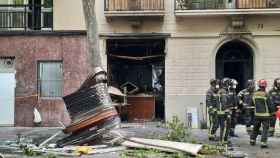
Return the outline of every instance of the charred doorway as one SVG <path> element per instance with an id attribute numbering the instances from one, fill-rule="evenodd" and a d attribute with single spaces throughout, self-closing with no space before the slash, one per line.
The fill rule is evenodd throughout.
<path id="1" fill-rule="evenodd" d="M 253 79 L 253 67 L 254 69 L 253 62 L 253 52 L 251 47 L 245 43 L 237 40 L 236 41 L 232 41 L 224 44 L 218 51 L 217 55 L 216 56 L 216 78 L 223 79 L 221 78 L 227 77 L 232 78 L 237 80 L 239 84 L 237 90 L 238 92 L 246 87 L 247 80 L 249 79 Z"/>
<path id="2" fill-rule="evenodd" d="M 109 84 L 118 88 L 124 91 L 124 86 L 127 86 L 128 92 L 128 97 L 133 98 L 137 100 L 143 99 L 142 105 L 132 106 L 127 106 L 134 109 L 131 115 L 134 115 L 137 119 L 137 115 L 141 115 L 137 110 L 142 111 L 142 115 L 149 115 L 147 114 L 152 112 L 148 110 L 148 103 L 150 99 L 148 96 L 152 96 L 154 99 L 154 103 L 153 118 L 160 119 L 164 119 L 164 108 L 165 80 L 165 39 L 108 39 L 106 43 L 107 45 L 108 69 Z M 139 116 L 140 118 L 145 117 L 151 117 L 149 116 Z M 147 111 L 144 110 L 147 106 Z"/>

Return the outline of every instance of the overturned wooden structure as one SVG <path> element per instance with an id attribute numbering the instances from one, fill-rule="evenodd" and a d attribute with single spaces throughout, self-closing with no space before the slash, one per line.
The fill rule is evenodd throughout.
<path id="1" fill-rule="evenodd" d="M 64 102 L 72 120 L 71 124 L 63 130 L 64 133 L 69 135 L 56 143 L 58 146 L 73 145 L 81 145 L 87 143 L 89 143 L 98 137 L 105 133 L 111 129 L 116 127 L 120 122 L 117 112 L 113 104 L 108 92 L 107 79 L 107 75 L 105 71 L 100 68 L 96 68 L 93 74 L 89 76 L 79 89 L 75 92 L 67 96 L 63 97 Z"/>

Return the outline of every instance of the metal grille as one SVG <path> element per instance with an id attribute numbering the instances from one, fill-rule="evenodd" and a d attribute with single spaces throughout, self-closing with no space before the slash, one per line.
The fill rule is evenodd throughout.
<path id="1" fill-rule="evenodd" d="M 67 109 L 73 119 L 77 118 L 80 115 L 87 113 L 96 109 L 101 106 L 105 107 L 108 106 L 112 106 L 112 101 L 109 95 L 107 85 L 106 83 L 100 83 L 88 88 L 82 89 L 70 95 L 63 97 Z"/>
<path id="2" fill-rule="evenodd" d="M 276 8 L 280 8 L 280 0 L 174 0 L 176 10 L 193 10 L 200 9 L 198 10 L 205 9 L 261 9 Z"/>
<path id="3" fill-rule="evenodd" d="M 105 0 L 105 11 L 139 11 L 156 10 L 164 10 L 164 0 Z"/>

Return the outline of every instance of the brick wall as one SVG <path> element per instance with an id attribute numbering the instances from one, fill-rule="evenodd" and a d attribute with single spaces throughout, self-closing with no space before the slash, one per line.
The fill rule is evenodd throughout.
<path id="1" fill-rule="evenodd" d="M 47 61 L 50 60 L 63 60 L 63 85 L 64 96 L 74 91 L 79 87 L 81 83 L 86 77 L 88 73 L 88 69 L 86 51 L 86 40 L 85 35 L 61 36 L 63 35 L 34 35 L 30 36 L 26 35 L 22 36 L 4 36 L 4 35 L 0 37 L 0 56 L 15 56 L 16 60 L 16 94 L 15 117 L 16 126 L 33 126 L 33 107 L 37 106 L 42 115 L 43 122 L 43 126 L 58 126 L 60 121 L 66 124 L 70 124 L 70 119 L 66 110 L 62 99 L 44 99 L 31 96 L 37 93 L 37 62 L 41 60 Z"/>

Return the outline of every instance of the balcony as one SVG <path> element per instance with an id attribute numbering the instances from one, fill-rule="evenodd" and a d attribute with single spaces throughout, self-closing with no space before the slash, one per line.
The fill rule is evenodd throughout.
<path id="1" fill-rule="evenodd" d="M 43 6 L 44 5 L 0 5 L 0 31 L 24 30 L 26 31 L 31 30 L 51 30 L 53 25 L 53 13 L 52 8 L 48 8 Z"/>
<path id="2" fill-rule="evenodd" d="M 150 16 L 155 17 L 160 16 L 164 16 L 165 7 L 164 6 L 164 0 L 104 0 L 105 4 L 104 5 L 105 16 L 108 17 L 115 17 L 122 16 L 120 17 L 134 16 L 132 17 L 139 16 L 145 16 L 143 17 Z"/>
<path id="3" fill-rule="evenodd" d="M 280 0 L 175 0 L 175 12 L 176 16 L 198 16 L 219 15 L 236 15 L 257 14 L 280 14 Z"/>

